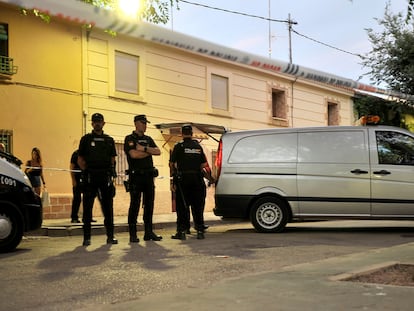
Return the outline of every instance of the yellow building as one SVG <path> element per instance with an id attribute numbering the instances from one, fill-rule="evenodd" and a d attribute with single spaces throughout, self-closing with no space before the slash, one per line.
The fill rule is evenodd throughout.
<path id="1" fill-rule="evenodd" d="M 123 138 L 134 130 L 133 116 L 145 113 L 151 122 L 146 133 L 153 137 L 163 154 L 153 159 L 160 172 L 160 177 L 156 181 L 155 214 L 170 211 L 170 200 L 168 158 L 174 144 L 179 138 L 179 127 L 170 124 L 190 122 L 221 126 L 231 130 L 238 130 L 259 128 L 337 125 L 351 125 L 354 121 L 352 102 L 353 90 L 348 87 L 339 87 L 326 83 L 326 79 L 313 73 L 296 74 L 300 67 L 285 70 L 276 64 L 268 63 L 259 57 L 245 57 L 242 51 L 236 51 L 173 32 L 158 26 L 141 23 L 137 24 L 125 21 L 102 10 L 90 7 L 78 1 L 38 1 L 37 9 L 47 11 L 52 16 L 50 24 L 33 15 L 23 16 L 14 1 L 0 1 L 0 54 L 7 65 L 0 74 L 0 135 L 10 151 L 24 162 L 30 158 L 31 149 L 38 146 L 44 158 L 46 184 L 52 198 L 52 206 L 45 209 L 45 218 L 70 217 L 71 181 L 67 171 L 71 154 L 77 147 L 81 136 L 91 130 L 90 117 L 95 112 L 103 113 L 106 123 L 104 131 L 116 140 L 118 151 L 118 188 L 114 203 L 116 215 L 127 215 L 128 197 L 122 186 L 125 158 L 123 151 Z M 198 130 L 198 135 L 212 166 L 217 142 Z M 208 211 L 213 207 L 213 189 L 209 190 Z M 119 33 L 114 38 L 104 31 L 112 28 Z M 82 26 L 87 23 L 95 24 L 91 29 Z M 18 4 L 24 6 L 26 1 L 22 0 Z"/>

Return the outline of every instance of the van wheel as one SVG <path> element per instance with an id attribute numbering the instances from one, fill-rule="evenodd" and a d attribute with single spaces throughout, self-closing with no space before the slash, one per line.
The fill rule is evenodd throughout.
<path id="1" fill-rule="evenodd" d="M 250 212 L 250 219 L 256 231 L 261 232 L 267 233 L 274 232 L 281 232 L 285 228 L 288 218 L 288 210 L 285 203 L 281 200 L 274 197 L 264 197 L 257 200 L 254 204 Z"/>
<path id="2" fill-rule="evenodd" d="M 23 234 L 23 222 L 22 218 L 15 205 L 9 202 L 0 201 L 0 252 L 5 252 L 10 251 L 16 248 L 22 240 Z"/>

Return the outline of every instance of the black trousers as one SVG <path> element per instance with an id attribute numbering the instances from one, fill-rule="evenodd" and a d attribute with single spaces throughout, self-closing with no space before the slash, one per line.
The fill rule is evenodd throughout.
<path id="1" fill-rule="evenodd" d="M 71 219 L 74 220 L 78 220 L 79 215 L 78 217 L 81 201 L 82 203 L 82 192 L 81 188 L 78 183 L 78 185 L 74 186 L 73 189 L 72 207 L 71 212 Z"/>
<path id="2" fill-rule="evenodd" d="M 87 183 L 84 189 L 83 196 L 83 219 L 84 223 L 83 227 L 84 231 L 84 239 L 90 239 L 91 235 L 91 231 L 92 211 L 94 202 L 97 195 L 101 198 L 101 204 L 102 212 L 104 216 L 104 224 L 106 229 L 106 233 L 108 238 L 114 238 L 114 227 L 113 204 L 113 196 L 114 192 L 113 185 L 110 178 L 107 174 L 89 174 Z"/>
<path id="3" fill-rule="evenodd" d="M 154 178 L 151 172 L 147 174 L 135 174 L 130 176 L 130 204 L 128 214 L 128 225 L 136 225 L 142 198 L 143 212 L 143 218 L 146 230 L 152 230 L 152 223 L 154 207 L 155 191 Z"/>
<path id="4" fill-rule="evenodd" d="M 177 232 L 183 232 L 190 228 L 190 213 L 192 214 L 195 228 L 198 231 L 204 231 L 204 212 L 206 192 L 206 186 L 201 176 L 197 174 L 184 174 L 180 181 L 176 181 L 176 202 L 177 224 Z"/>

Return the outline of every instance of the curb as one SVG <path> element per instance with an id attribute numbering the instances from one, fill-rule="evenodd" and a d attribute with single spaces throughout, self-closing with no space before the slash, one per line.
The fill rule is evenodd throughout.
<path id="1" fill-rule="evenodd" d="M 83 224 L 71 224 L 63 225 L 43 225 L 40 229 L 26 233 L 25 236 L 41 236 L 58 237 L 79 236 L 83 235 Z M 154 230 L 164 229 L 169 228 L 174 228 L 175 230 L 176 222 L 171 220 L 170 222 L 166 222 L 154 223 L 153 226 Z M 103 224 L 92 224 L 92 235 L 103 235 L 107 233 Z M 114 233 L 120 233 L 127 232 L 129 231 L 127 223 L 114 223 Z M 207 220 L 204 222 L 209 225 L 219 224 L 223 222 L 220 220 Z M 137 228 L 138 232 L 144 230 L 144 223 L 138 223 Z"/>

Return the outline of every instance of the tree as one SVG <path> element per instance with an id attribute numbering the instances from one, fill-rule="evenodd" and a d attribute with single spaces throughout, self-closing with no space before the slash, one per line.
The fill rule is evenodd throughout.
<path id="1" fill-rule="evenodd" d="M 142 3 L 144 9 L 140 11 L 138 18 L 140 18 L 149 22 L 157 24 L 161 23 L 166 24 L 169 19 L 169 7 L 174 5 L 174 2 L 178 6 L 179 0 L 140 0 Z M 118 0 L 80 0 L 86 3 L 96 6 L 102 7 L 106 7 L 109 9 L 113 9 L 116 7 Z"/>
<path id="2" fill-rule="evenodd" d="M 354 97 L 354 109 L 358 120 L 361 116 L 376 115 L 380 117 L 380 122 L 378 124 L 395 126 L 404 128 L 409 129 L 410 125 L 406 124 L 403 116 L 406 114 L 413 114 L 414 110 L 412 107 L 408 106 L 403 103 L 398 103 L 376 97 L 359 94 Z"/>
<path id="3" fill-rule="evenodd" d="M 390 89 L 407 94 L 414 94 L 414 42 L 413 21 L 407 23 L 402 13 L 392 14 L 387 4 L 383 19 L 377 19 L 379 25 L 383 26 L 383 30 L 377 34 L 371 29 L 367 29 L 368 36 L 372 46 L 372 50 L 364 56 L 362 64 L 371 71 L 366 74 L 369 74 L 372 82 L 378 85 L 385 84 Z M 381 118 L 381 124 L 392 125 L 406 128 L 410 127 L 405 122 L 404 114 L 414 114 L 414 109 L 412 103 L 401 101 L 392 101 L 370 96 L 357 96 L 354 100 L 354 108 L 359 117 L 363 115 L 379 115 Z M 414 0 L 410 0 L 410 2 L 414 3 Z"/>
<path id="4" fill-rule="evenodd" d="M 179 0 L 141 0 L 144 8 L 144 9 L 139 12 L 138 18 L 142 19 L 149 22 L 156 24 L 160 24 L 161 23 L 166 24 L 169 19 L 169 7 L 176 4 L 178 9 L 178 4 Z M 117 4 L 118 0 L 80 0 L 80 1 L 96 6 L 101 7 L 105 7 L 109 9 L 115 9 Z M 31 13 L 48 23 L 50 22 L 50 16 L 36 9 L 31 10 L 21 9 L 21 13 L 25 15 Z"/>
<path id="5" fill-rule="evenodd" d="M 385 28 L 380 33 L 376 33 L 371 29 L 367 29 L 368 36 L 372 46 L 372 50 L 364 56 L 362 64 L 371 70 L 367 73 L 371 76 L 371 81 L 378 85 L 383 82 L 391 89 L 408 94 L 414 94 L 414 32 L 412 23 L 405 23 L 402 13 L 394 14 L 391 13 L 388 5 L 387 5 L 383 19 L 377 19 L 378 23 Z"/>

